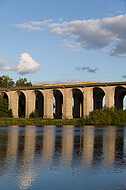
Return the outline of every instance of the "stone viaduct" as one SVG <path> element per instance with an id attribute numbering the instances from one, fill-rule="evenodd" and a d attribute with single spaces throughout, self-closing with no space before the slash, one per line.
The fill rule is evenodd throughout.
<path id="1" fill-rule="evenodd" d="M 115 106 L 119 109 L 123 109 L 123 100 L 126 93 L 126 82 L 112 82 L 108 83 L 90 82 L 83 83 L 60 84 L 36 85 L 30 87 L 24 87 L 5 89 L 0 89 L 0 92 L 3 97 L 7 99 L 9 105 L 9 109 L 12 109 L 14 118 L 17 118 L 21 116 L 28 117 L 30 113 L 37 109 L 40 117 L 47 118 L 78 118 L 82 116 L 88 116 L 89 112 L 94 110 L 103 108 L 103 99 L 104 97 L 104 102 L 107 107 Z"/>

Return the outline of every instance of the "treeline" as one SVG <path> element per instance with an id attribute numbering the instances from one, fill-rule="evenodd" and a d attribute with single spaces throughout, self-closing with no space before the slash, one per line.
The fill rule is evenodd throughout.
<path id="1" fill-rule="evenodd" d="M 8 76 L 3 75 L 1 76 L 0 77 L 0 88 L 4 88 L 19 87 L 28 87 L 32 86 L 32 83 L 27 81 L 27 79 L 25 78 L 19 78 L 19 81 L 18 79 L 15 83 L 13 79 Z"/>

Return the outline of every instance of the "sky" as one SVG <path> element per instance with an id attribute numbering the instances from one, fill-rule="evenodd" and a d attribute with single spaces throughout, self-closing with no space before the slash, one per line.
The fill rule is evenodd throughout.
<path id="1" fill-rule="evenodd" d="M 20 78 L 26 78 L 35 84 L 50 83 L 81 82 L 86 81 L 115 82 L 126 81 L 126 0 L 71 0 L 0 0 L 0 21 L 1 25 L 0 30 L 0 75 L 8 75 L 16 81 Z"/>

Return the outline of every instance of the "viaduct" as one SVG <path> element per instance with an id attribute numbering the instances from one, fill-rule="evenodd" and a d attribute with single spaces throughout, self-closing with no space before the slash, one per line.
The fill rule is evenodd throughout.
<path id="1" fill-rule="evenodd" d="M 108 83 L 90 82 L 83 83 L 60 84 L 36 85 L 30 87 L 24 87 L 5 89 L 0 88 L 0 93 L 3 97 L 7 99 L 9 105 L 9 109 L 12 109 L 14 118 L 17 118 L 21 116 L 28 117 L 30 113 L 37 109 L 40 116 L 44 118 L 64 118 L 62 119 L 69 118 L 78 118 L 82 116 L 88 116 L 89 112 L 94 110 L 103 108 L 103 97 L 106 106 L 109 107 L 115 106 L 119 109 L 123 109 L 123 100 L 126 93 L 126 82 L 112 82 Z"/>

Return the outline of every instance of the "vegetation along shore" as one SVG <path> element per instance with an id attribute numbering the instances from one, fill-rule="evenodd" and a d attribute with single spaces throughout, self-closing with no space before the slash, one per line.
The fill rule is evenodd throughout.
<path id="1" fill-rule="evenodd" d="M 92 112 L 90 112 L 89 116 L 85 118 L 81 117 L 82 118 L 66 119 L 44 119 L 40 117 L 38 117 L 32 113 L 32 117 L 28 118 L 13 118 L 11 114 L 10 113 L 12 112 L 10 111 L 7 112 L 10 114 L 10 116 L 6 114 L 6 117 L 2 117 L 2 115 L 0 115 L 0 126 L 10 126 L 17 125 L 21 126 L 32 125 L 38 126 L 49 125 L 58 125 L 56 126 L 65 125 L 73 125 L 77 126 L 92 125 L 113 125 L 126 126 L 126 110 L 118 110 L 115 108 L 105 108 L 102 110 L 96 110 Z"/>

